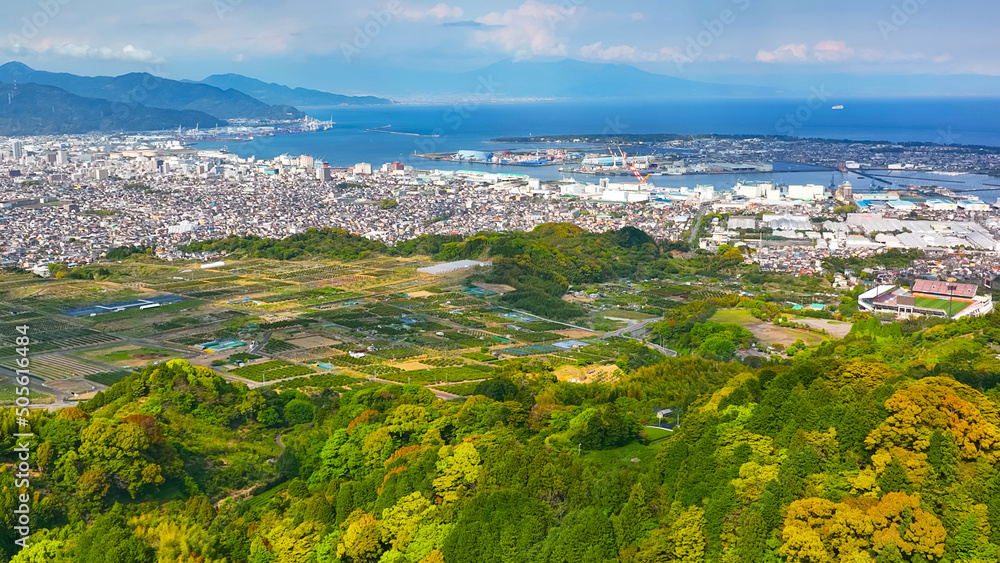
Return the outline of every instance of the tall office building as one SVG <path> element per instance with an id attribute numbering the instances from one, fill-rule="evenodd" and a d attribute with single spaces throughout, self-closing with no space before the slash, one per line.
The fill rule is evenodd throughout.
<path id="1" fill-rule="evenodd" d="M 67 150 L 62 149 L 56 152 L 56 164 L 61 165 L 65 165 L 69 163 L 69 154 Z"/>
<path id="2" fill-rule="evenodd" d="M 15 160 L 20 160 L 23 156 L 24 151 L 23 150 L 23 144 L 20 140 L 16 140 L 12 142 L 12 148 L 13 156 Z"/>

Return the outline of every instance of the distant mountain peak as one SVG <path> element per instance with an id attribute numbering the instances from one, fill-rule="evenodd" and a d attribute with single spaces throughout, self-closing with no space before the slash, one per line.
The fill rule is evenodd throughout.
<path id="1" fill-rule="evenodd" d="M 34 69 L 25 64 L 18 61 L 10 61 L 0 66 L 0 68 L 7 69 L 17 69 L 22 70 L 33 71 Z"/>

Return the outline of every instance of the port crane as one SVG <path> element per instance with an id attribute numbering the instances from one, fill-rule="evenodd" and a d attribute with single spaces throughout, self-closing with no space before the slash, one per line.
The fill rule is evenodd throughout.
<path id="1" fill-rule="evenodd" d="M 651 175 L 647 174 L 644 178 L 634 165 L 629 163 L 625 152 L 618 146 L 619 155 L 616 155 L 610 145 L 608 145 L 608 149 L 614 159 L 620 155 L 622 159 L 623 165 L 627 167 L 637 178 L 640 184 L 645 184 Z"/>

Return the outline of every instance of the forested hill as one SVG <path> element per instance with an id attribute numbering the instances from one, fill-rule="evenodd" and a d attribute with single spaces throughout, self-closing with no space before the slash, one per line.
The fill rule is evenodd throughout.
<path id="1" fill-rule="evenodd" d="M 512 362 L 465 400 L 444 402 L 421 387 L 398 385 L 302 391 L 249 390 L 181 360 L 151 366 L 77 408 L 31 413 L 31 427 L 41 472 L 32 475 L 34 536 L 14 562 L 447 563 L 734 561 L 841 562 L 987 562 L 1000 558 L 1000 402 L 995 388 L 985 394 L 942 374 L 919 378 L 899 373 L 873 358 L 822 354 L 754 368 L 684 357 L 637 369 L 613 384 L 558 383 L 543 363 Z M 0 473 L 0 561 L 15 551 L 12 539 L 14 415 L 8 408 L 0 420 L 5 466 Z M 657 410 L 668 406 L 683 414 L 679 430 L 650 444 Z M 825 352 L 873 340 L 869 335 L 825 345 Z"/>

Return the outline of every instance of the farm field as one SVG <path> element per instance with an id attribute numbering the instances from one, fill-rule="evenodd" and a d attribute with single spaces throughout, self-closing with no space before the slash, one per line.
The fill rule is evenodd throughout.
<path id="1" fill-rule="evenodd" d="M 587 313 L 570 322 L 582 329 L 505 306 L 495 294 L 471 291 L 466 274 L 432 277 L 415 272 L 427 261 L 379 257 L 345 264 L 313 259 L 299 262 L 256 259 L 227 261 L 225 266 L 205 272 L 195 263 L 139 263 L 103 264 L 112 274 L 101 280 L 0 277 L 0 294 L 23 297 L 28 303 L 0 323 L 0 335 L 8 334 L 20 321 L 31 321 L 33 355 L 44 355 L 38 365 L 38 375 L 65 386 L 74 383 L 89 390 L 94 383 L 110 385 L 150 362 L 188 357 L 195 365 L 213 365 L 219 370 L 252 382 L 302 378 L 301 389 L 344 389 L 371 384 L 370 378 L 414 384 L 461 383 L 491 378 L 496 370 L 511 363 L 546 362 L 561 381 L 614 382 L 619 368 L 612 364 L 623 354 L 603 344 L 602 335 L 626 323 L 658 318 L 667 308 L 679 305 L 675 300 L 664 299 L 705 289 L 699 286 L 658 287 L 622 283 L 595 284 L 585 289 L 596 297 L 583 305 Z M 126 302 L 155 295 L 180 296 L 185 301 L 148 309 L 71 318 L 59 313 L 65 310 Z M 260 343 L 266 333 L 272 333 L 264 347 L 255 353 L 263 357 L 244 367 L 217 366 L 229 356 L 248 352 L 244 347 L 213 355 L 193 347 L 206 342 L 229 340 Z M 592 345 L 570 351 L 552 345 L 565 340 L 580 340 Z M 0 359 L 15 360 L 15 348 L 0 345 Z M 280 383 L 281 388 L 300 388 L 300 379 Z M 811 336 L 788 331 L 786 342 Z"/>
<path id="2" fill-rule="evenodd" d="M 83 377 L 87 375 L 103 372 L 106 368 L 87 363 L 61 354 L 52 354 L 32 358 L 29 369 L 30 375 L 46 380 L 63 380 Z M 16 369 L 15 360 L 11 359 L 0 362 L 0 366 L 12 370 Z"/>
<path id="3" fill-rule="evenodd" d="M 333 346 L 341 343 L 337 341 L 320 336 L 303 336 L 305 337 L 300 337 L 288 339 L 286 342 L 298 348 L 308 349 Z"/>
<path id="4" fill-rule="evenodd" d="M 770 345 L 780 344 L 786 347 L 790 346 L 800 339 L 808 345 L 815 345 L 829 340 L 827 336 L 799 329 L 780 327 L 753 317 L 749 310 L 739 309 L 719 310 L 710 320 L 714 322 L 736 324 L 748 329 L 759 340 Z"/>
<path id="5" fill-rule="evenodd" d="M 378 376 L 382 379 L 404 383 L 427 384 L 441 382 L 459 382 L 492 378 L 493 369 L 486 366 L 472 365 L 474 366 L 441 368 L 392 373 Z"/>
<path id="6" fill-rule="evenodd" d="M 250 365 L 230 370 L 229 373 L 251 381 L 272 381 L 316 373 L 313 369 L 278 360 L 273 360 L 269 361 Z"/>
<path id="7" fill-rule="evenodd" d="M 0 384 L 0 407 L 10 406 L 13 405 L 18 396 L 15 390 L 18 387 L 13 384 Z M 55 398 L 48 394 L 39 392 L 33 389 L 29 389 L 29 394 L 28 396 L 32 403 L 39 404 L 45 404 L 54 402 Z"/>
<path id="8" fill-rule="evenodd" d="M 621 373 L 618 367 L 613 365 L 605 365 L 607 366 L 596 365 L 581 367 L 569 365 L 563 365 L 556 369 L 554 373 L 557 378 L 561 381 L 569 381 L 581 383 L 610 383 L 616 380 Z"/>

